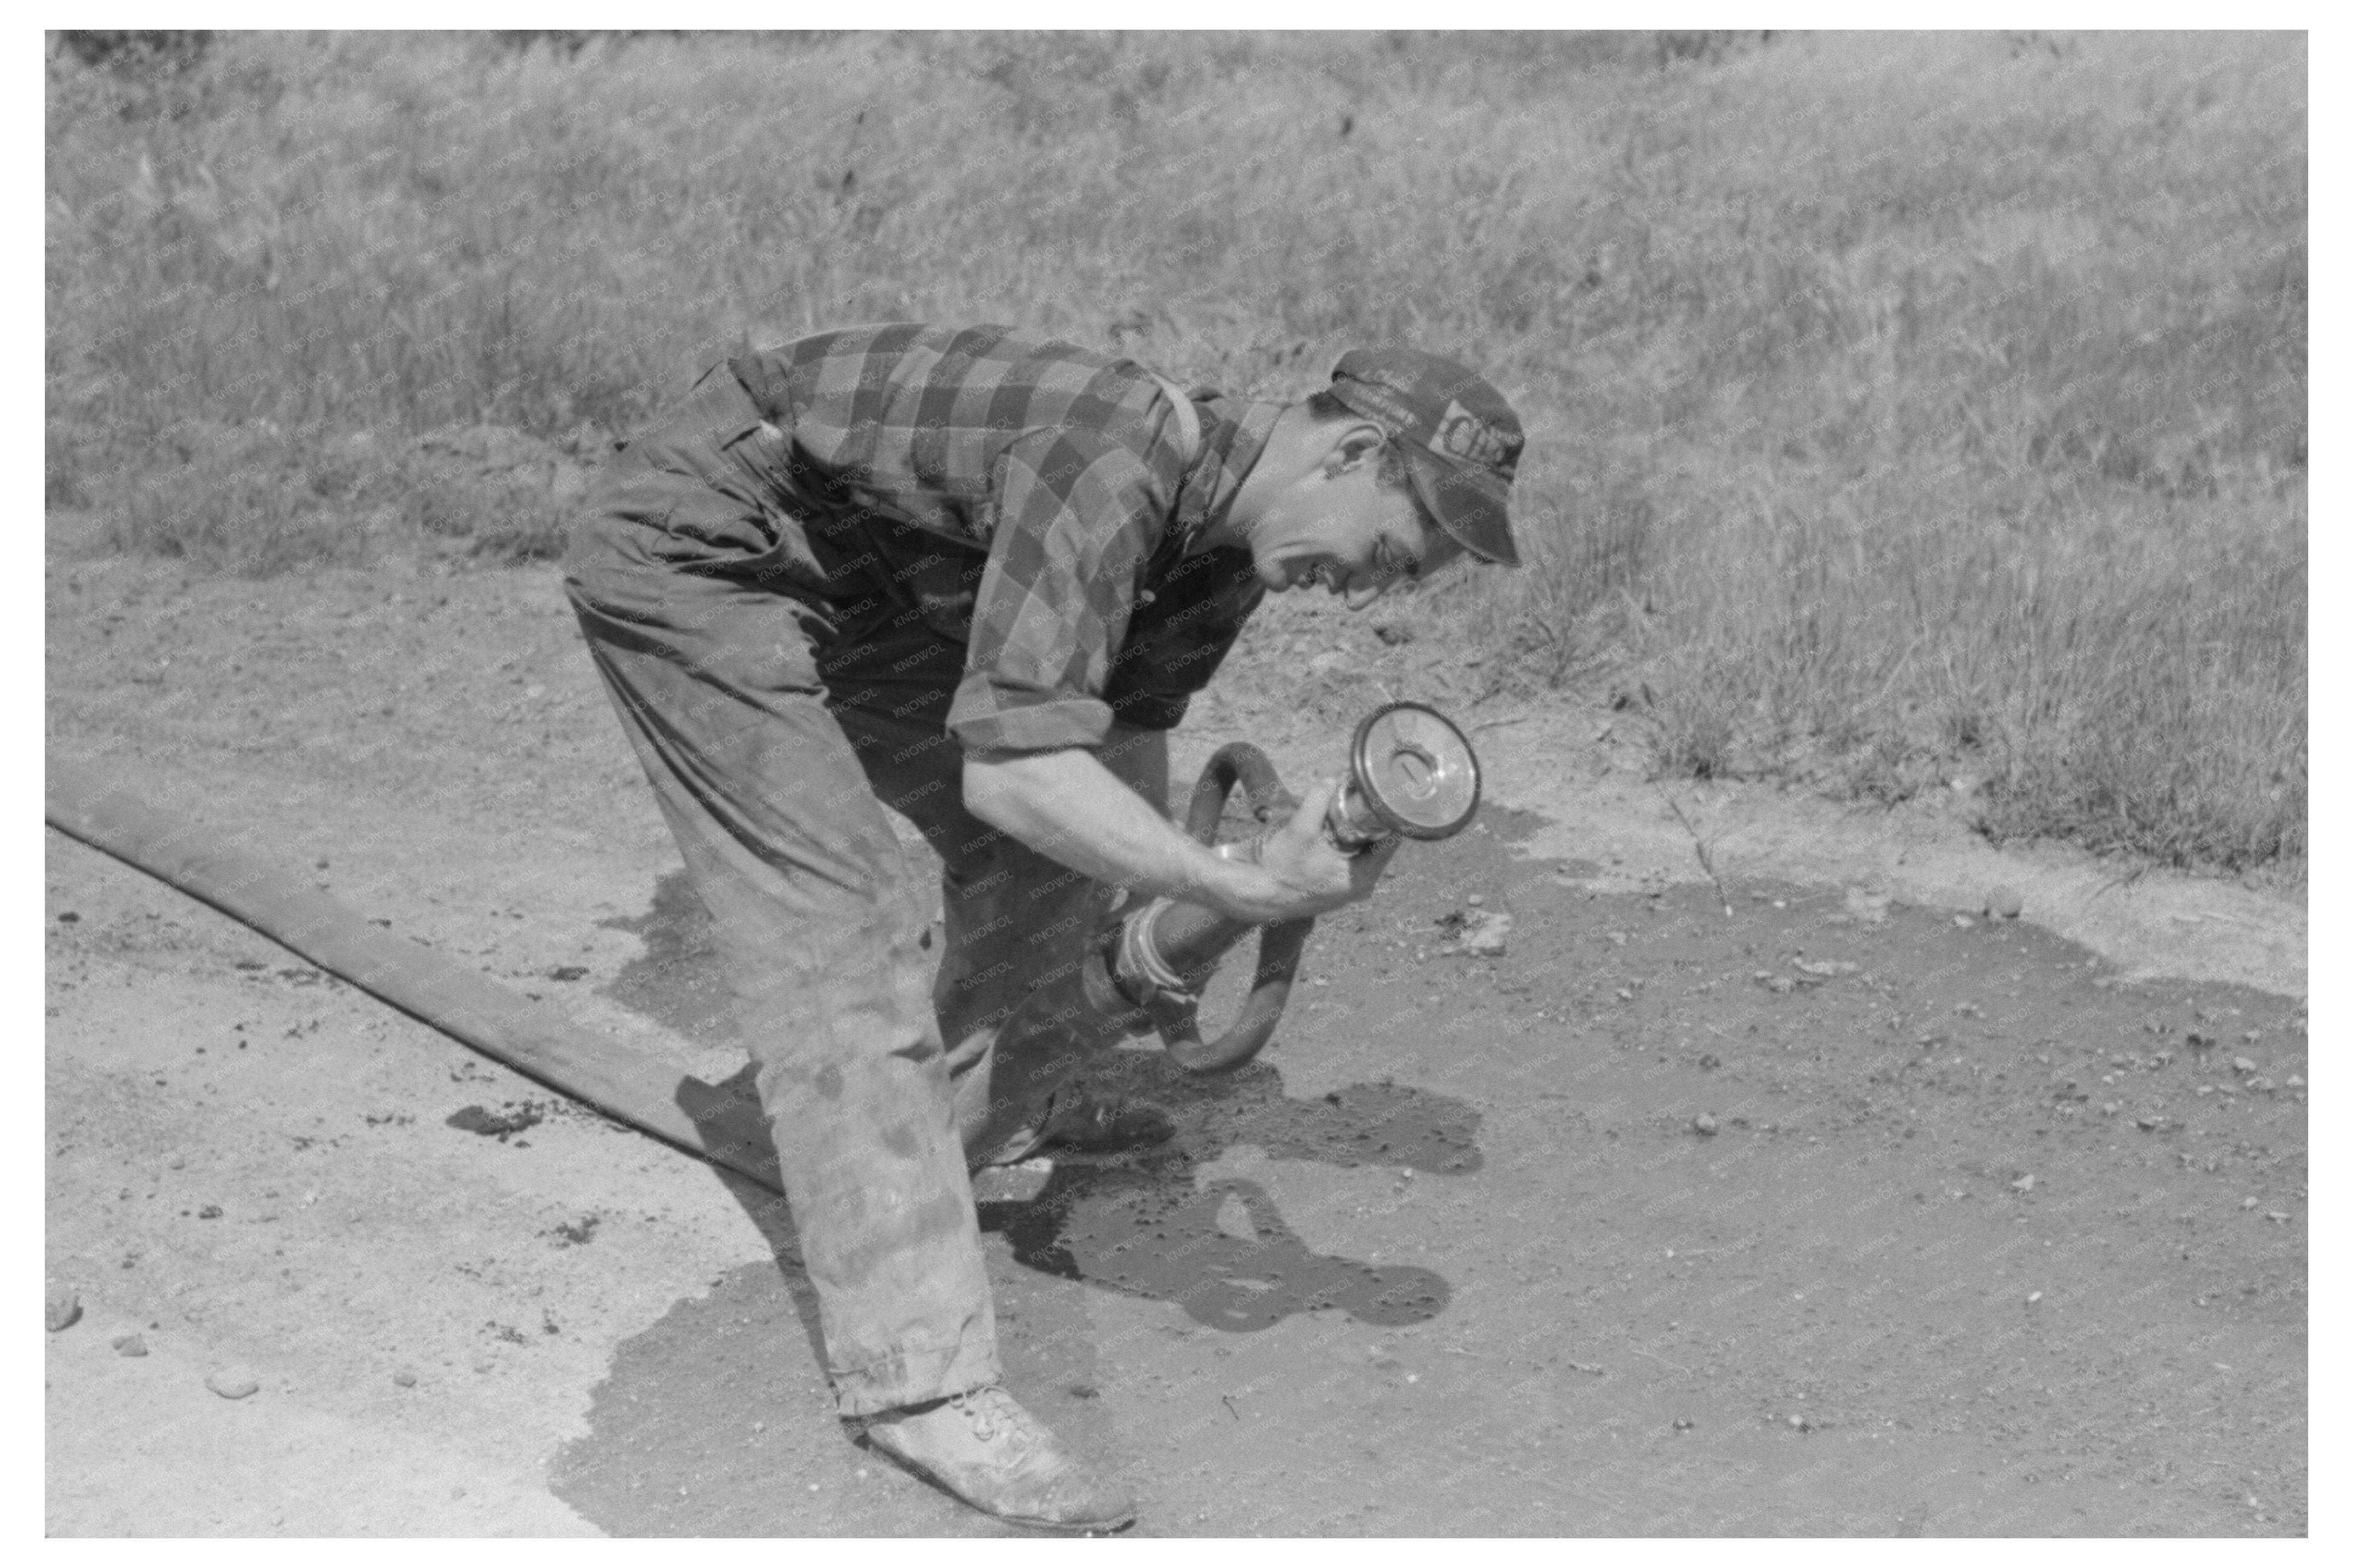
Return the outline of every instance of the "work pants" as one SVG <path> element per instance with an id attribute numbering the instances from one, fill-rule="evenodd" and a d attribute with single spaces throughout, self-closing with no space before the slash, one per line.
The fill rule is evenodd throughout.
<path id="1" fill-rule="evenodd" d="M 723 370 L 667 425 L 624 453 L 574 527 L 565 584 L 596 664 L 714 924 L 819 1312 L 829 1375 L 843 1414 L 860 1415 L 981 1387 L 1001 1377 L 968 1168 L 1037 1126 L 1048 1097 L 1083 1066 L 1062 1042 L 1028 1049 L 997 1026 L 1033 987 L 1071 971 L 1113 910 L 1113 892 L 977 821 L 962 805 L 960 750 L 943 726 L 965 650 L 889 603 L 842 609 L 827 592 L 803 527 L 716 456 L 750 405 Z M 884 803 L 913 821 L 943 860 L 944 952 L 930 952 L 930 900 L 882 809 Z M 1130 781 L 1165 811 L 1166 778 Z"/>

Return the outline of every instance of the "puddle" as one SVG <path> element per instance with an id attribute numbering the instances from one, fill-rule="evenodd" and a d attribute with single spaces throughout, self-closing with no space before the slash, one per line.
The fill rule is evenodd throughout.
<path id="1" fill-rule="evenodd" d="M 1487 833 L 1405 850 L 1378 898 L 1320 924 L 1276 1046 L 1229 1079 L 1193 1079 L 1148 1048 L 1110 1052 L 1094 1084 L 1169 1105 L 1178 1141 L 1124 1159 L 1066 1160 L 1039 1201 L 982 1215 L 1010 1383 L 1051 1425 L 1120 1467 L 1147 1498 L 1140 1533 L 2231 1535 L 2304 1528 L 2307 1242 L 2305 1013 L 2289 999 L 2217 984 L 2126 983 L 2086 950 L 2032 925 L 1846 898 L 1840 888 L 1750 880 L 1623 890 L 1511 850 L 1542 818 L 1495 811 Z M 786 1268 L 741 1271 L 624 1347 L 558 1493 L 605 1528 L 638 1533 L 1001 1533 L 841 1441 Z M 647 1003 L 717 968 L 674 896 L 648 918 Z M 1512 913 L 1508 952 L 1490 958 L 1442 951 L 1466 908 Z"/>

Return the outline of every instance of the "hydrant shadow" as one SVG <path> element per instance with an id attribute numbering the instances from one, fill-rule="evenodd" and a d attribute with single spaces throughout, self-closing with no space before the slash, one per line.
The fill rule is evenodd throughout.
<path id="1" fill-rule="evenodd" d="M 1314 1251 L 1290 1227 L 1262 1184 L 1236 1176 L 1200 1180 L 1198 1169 L 1238 1143 L 1258 1145 L 1272 1158 L 1455 1174 L 1479 1169 L 1478 1110 L 1450 1096 L 1392 1083 L 1357 1084 L 1310 1101 L 1286 1098 L 1279 1071 L 1261 1062 L 1214 1080 L 1187 1076 L 1159 1054 L 1122 1050 L 1088 1074 L 1091 1090 L 1150 1098 L 1171 1110 L 1183 1129 L 1172 1143 L 1124 1157 L 1061 1159 L 1046 1188 L 1027 1205 L 982 1206 L 982 1228 L 1005 1235 L 1018 1262 L 1033 1269 L 1149 1299 L 1175 1301 L 1203 1325 L 1235 1332 L 1261 1331 L 1299 1312 L 1331 1308 L 1377 1326 L 1398 1326 L 1434 1319 L 1451 1301 L 1451 1285 L 1436 1271 L 1415 1265 L 1382 1265 Z"/>

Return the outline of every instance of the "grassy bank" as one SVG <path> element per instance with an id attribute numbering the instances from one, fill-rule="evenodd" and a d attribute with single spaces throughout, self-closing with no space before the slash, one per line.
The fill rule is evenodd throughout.
<path id="1" fill-rule="evenodd" d="M 185 70 L 125 73 L 53 57 L 48 87 L 48 497 L 103 513 L 123 547 L 178 552 L 230 570 L 275 571 L 437 531 L 527 555 L 555 537 L 562 508 L 512 489 L 477 495 L 418 464 L 423 432 L 485 421 L 554 440 L 626 429 L 736 343 L 840 321 L 913 317 L 1015 321 L 1269 396 L 1304 392 L 1350 342 L 1399 336 L 1481 363 L 1519 401 L 1535 437 L 1522 487 L 1538 569 L 1437 587 L 1417 612 L 1502 647 L 1524 688 L 1612 681 L 1677 773 L 1797 774 L 1878 798 L 1973 780 L 1989 827 L 2228 867 L 2302 859 L 2305 819 L 2305 55 L 2301 39 L 2242 36 L 2022 37 L 1736 37 L 1699 50 L 1647 36 L 641 39 L 522 48 L 491 38 L 221 37 Z"/>

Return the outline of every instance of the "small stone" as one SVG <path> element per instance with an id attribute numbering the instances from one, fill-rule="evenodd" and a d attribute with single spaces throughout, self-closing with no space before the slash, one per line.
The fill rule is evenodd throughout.
<path id="1" fill-rule="evenodd" d="M 1692 1130 L 1702 1136 L 1712 1137 L 1719 1131 L 1719 1122 L 1712 1114 L 1703 1112 L 1694 1117 L 1691 1124 Z"/>
<path id="2" fill-rule="evenodd" d="M 1957 914 L 1953 917 L 1953 924 L 1959 929 L 1971 929 L 1976 922 L 1973 918 L 1966 914 Z"/>
<path id="3" fill-rule="evenodd" d="M 78 1291 L 71 1284 L 51 1279 L 47 1285 L 45 1307 L 46 1331 L 55 1333 L 69 1328 L 80 1319 L 82 1310 Z"/>
<path id="4" fill-rule="evenodd" d="M 2023 899 L 2020 891 L 2013 887 L 2005 884 L 1997 886 L 1990 890 L 1983 909 L 1988 915 L 2003 920 L 2016 919 L 2022 913 Z"/>
<path id="5" fill-rule="evenodd" d="M 1767 988 L 1777 994 L 1787 994 L 1795 989 L 1796 982 L 1788 976 L 1775 975 L 1767 980 Z"/>
<path id="6" fill-rule="evenodd" d="M 2264 1217 L 2273 1224 L 2285 1224 L 2291 1216 L 2287 1213 L 2281 1211 L 2267 1211 Z"/>
<path id="7" fill-rule="evenodd" d="M 1808 1417 L 1799 1414 L 1791 1414 L 1786 1417 L 1788 1426 L 1796 1431 L 1804 1432 L 1813 1430 L 1812 1424 Z"/>
<path id="8" fill-rule="evenodd" d="M 2031 1192 L 2035 1184 L 2035 1177 L 2031 1173 L 2026 1173 L 2010 1184 L 2011 1189 L 2021 1193 Z"/>
<path id="9" fill-rule="evenodd" d="M 1513 922 L 1512 916 L 1506 912 L 1477 910 L 1467 920 L 1461 937 L 1461 948 L 1465 954 L 1474 956 L 1503 956 L 1507 950 L 1506 937 Z"/>
<path id="10" fill-rule="evenodd" d="M 208 1220 L 222 1217 L 224 1211 L 218 1205 L 204 1205 L 198 1211 L 196 1217 L 202 1220 Z"/>
<path id="11" fill-rule="evenodd" d="M 397 1386 L 405 1388 L 414 1388 L 418 1381 L 416 1373 L 408 1368 L 403 1367 L 395 1371 L 392 1374 L 392 1380 Z"/>
<path id="12" fill-rule="evenodd" d="M 2306 1087 L 2306 1081 L 2301 1075 L 2292 1074 L 2284 1081 L 2285 1086 L 2291 1089 L 2300 1089 Z"/>
<path id="13" fill-rule="evenodd" d="M 1673 1430 L 1680 1432 L 1692 1430 L 1695 1425 L 1691 1418 L 1679 1416 L 1675 1418 L 1672 1424 Z"/>
<path id="14" fill-rule="evenodd" d="M 1467 906 L 1474 909 L 1481 907 L 1483 903 L 1483 896 L 1479 894 L 1470 894 L 1466 900 Z"/>
<path id="15" fill-rule="evenodd" d="M 2259 1200 L 2253 1196 L 2249 1196 L 2242 1199 L 2241 1206 L 2242 1210 L 2252 1211 L 2259 1206 Z"/>
<path id="16" fill-rule="evenodd" d="M 1845 889 L 1843 900 L 1845 912 L 1856 920 L 1875 924 L 1886 919 L 1893 900 L 1890 895 L 1859 887 L 1850 887 Z"/>
<path id="17" fill-rule="evenodd" d="M 1856 973 L 1860 965 L 1848 961 L 1813 961 L 1799 960 L 1793 962 L 1796 968 L 1804 973 L 1820 978 L 1834 978 Z"/>
<path id="18" fill-rule="evenodd" d="M 144 1357 L 150 1352 L 142 1336 L 135 1331 L 116 1336 L 111 1341 L 111 1348 L 120 1355 L 130 1358 Z"/>
<path id="19" fill-rule="evenodd" d="M 2042 1298 L 2042 1292 L 2038 1289 L 2030 1293 L 2025 1299 L 2028 1305 L 2037 1304 Z"/>
<path id="20" fill-rule="evenodd" d="M 256 1394 L 261 1384 L 250 1370 L 240 1365 L 231 1365 L 215 1370 L 206 1379 L 206 1386 L 223 1399 L 240 1400 Z"/>

